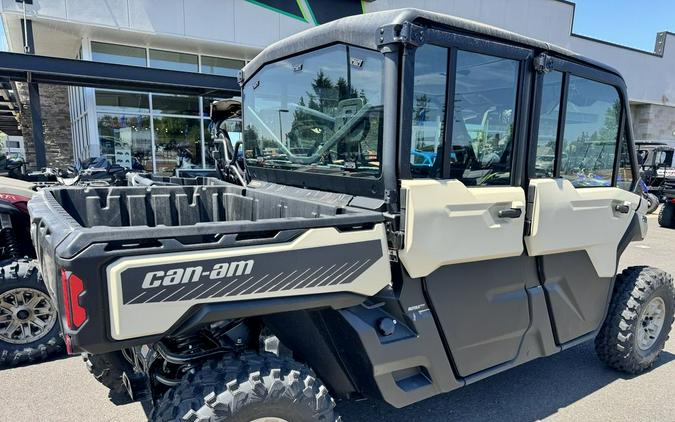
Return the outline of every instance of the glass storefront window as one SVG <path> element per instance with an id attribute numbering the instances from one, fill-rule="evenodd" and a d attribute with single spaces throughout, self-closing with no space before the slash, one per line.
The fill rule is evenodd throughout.
<path id="1" fill-rule="evenodd" d="M 198 56 L 190 54 L 184 53 L 150 49 L 149 52 L 149 66 L 153 68 L 157 68 L 170 70 L 192 72 L 198 72 L 199 68 Z"/>
<path id="2" fill-rule="evenodd" d="M 128 168 L 141 169 L 152 171 L 152 138 L 150 128 L 150 117 L 142 115 L 124 114 L 98 113 L 97 117 L 101 151 L 102 155 L 112 162 Z"/>
<path id="3" fill-rule="evenodd" d="M 192 115 L 197 116 L 199 113 L 199 98 L 197 97 L 170 95 L 163 95 L 153 94 L 152 99 L 153 109 L 153 113 L 162 114 Z"/>
<path id="4" fill-rule="evenodd" d="M 127 65 L 147 67 L 146 52 L 145 48 L 135 47 L 97 42 L 92 42 L 92 61 Z"/>
<path id="5" fill-rule="evenodd" d="M 206 160 L 213 166 L 209 151 L 210 146 L 209 119 L 210 104 L 215 98 L 161 94 L 154 94 L 97 89 L 94 93 L 102 154 L 112 161 L 128 167 L 136 160 L 147 170 L 165 174 L 173 174 L 177 166 L 202 167 L 202 145 L 205 149 Z M 99 42 L 91 42 L 92 61 L 191 72 L 200 72 L 200 55 Z M 201 56 L 201 72 L 211 74 L 235 77 L 246 62 L 240 60 L 209 56 Z M 241 123 L 228 121 L 228 129 L 235 138 L 240 139 Z M 154 125 L 154 134 L 151 128 L 151 118 Z M 155 157 L 153 161 L 153 143 L 155 147 Z M 200 100 L 203 113 L 200 117 Z"/>
<path id="6" fill-rule="evenodd" d="M 126 92 L 110 91 L 96 90 L 96 105 L 99 111 L 108 111 L 130 113 L 149 113 L 149 98 L 148 94 L 140 93 Z"/>
<path id="7" fill-rule="evenodd" d="M 163 175 L 174 175 L 177 168 L 197 168 L 202 167 L 201 158 L 201 128 L 200 130 L 201 119 L 176 117 L 169 117 L 164 116 L 153 118 L 156 156 L 156 173 Z"/>
<path id="8" fill-rule="evenodd" d="M 206 73 L 224 76 L 236 77 L 240 69 L 244 66 L 245 62 L 241 60 L 229 59 L 207 56 L 202 56 L 202 64 L 201 68 L 202 73 Z"/>

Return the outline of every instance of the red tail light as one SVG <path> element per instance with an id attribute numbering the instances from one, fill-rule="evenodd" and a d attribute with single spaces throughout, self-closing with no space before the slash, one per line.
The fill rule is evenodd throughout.
<path id="1" fill-rule="evenodd" d="M 66 321 L 67 326 L 71 329 L 77 329 L 86 321 L 87 317 L 86 309 L 79 304 L 79 297 L 84 291 L 84 285 L 82 279 L 77 276 L 62 269 L 61 275 L 62 287 L 62 291 Z"/>

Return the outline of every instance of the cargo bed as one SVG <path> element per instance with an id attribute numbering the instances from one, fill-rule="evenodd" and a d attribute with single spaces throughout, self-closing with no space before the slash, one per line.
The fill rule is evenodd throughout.
<path id="1" fill-rule="evenodd" d="M 321 306 L 323 298 L 331 295 L 331 303 L 351 304 L 382 289 L 391 281 L 383 217 L 380 212 L 348 205 L 356 199 L 345 195 L 299 189 L 255 181 L 247 189 L 215 179 L 154 178 L 156 185 L 143 187 L 54 187 L 40 191 L 29 204 L 32 221 L 31 229 L 39 260 L 49 290 L 59 305 L 65 332 L 75 348 L 98 353 L 150 341 L 156 336 L 165 336 L 190 324 L 205 322 L 244 312 L 252 306 L 276 306 L 279 311 L 306 306 Z M 72 279 L 83 283 L 83 290 L 73 297 Z M 71 321 L 82 308 L 86 314 L 85 321 Z"/>

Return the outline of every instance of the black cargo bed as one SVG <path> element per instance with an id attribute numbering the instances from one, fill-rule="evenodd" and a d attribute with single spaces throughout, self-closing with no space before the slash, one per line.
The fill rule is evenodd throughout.
<path id="1" fill-rule="evenodd" d="M 351 253 L 368 245 L 370 249 L 360 254 L 373 257 L 360 273 L 378 259 L 384 271 L 377 285 L 388 283 L 388 258 L 381 242 L 383 232 L 374 230 L 383 220 L 383 213 L 346 205 L 354 199 L 349 196 L 280 186 L 256 181 L 247 189 L 215 179 L 186 179 L 153 177 L 154 186 L 104 187 L 51 187 L 38 192 L 29 204 L 32 236 L 46 283 L 62 314 L 67 311 L 62 302 L 64 291 L 62 279 L 72 273 L 83 278 L 86 292 L 77 300 L 89 312 L 86 323 L 77 330 L 63 329 L 75 350 L 87 350 L 98 353 L 154 340 L 150 338 L 117 341 L 110 337 L 110 307 L 108 269 L 122 261 L 164 255 L 194 256 L 199 261 L 207 252 L 216 251 L 221 254 L 230 249 L 247 250 L 260 247 L 282 249 L 312 229 L 335 228 L 332 237 L 367 232 L 368 240 L 323 248 L 322 241 L 314 247 L 326 251 L 319 254 L 324 261 L 343 260 Z M 281 266 L 318 264 L 304 261 L 303 254 L 290 251 L 281 255 L 295 258 L 293 263 L 277 261 Z M 348 292 L 339 297 L 353 304 L 353 294 Z M 335 287 L 333 295 L 339 295 L 343 287 Z M 334 296 L 324 295 L 334 303 L 340 303 Z M 287 295 L 304 293 L 296 290 Z M 345 285 L 344 290 L 352 289 L 351 285 Z"/>
<path id="2" fill-rule="evenodd" d="M 55 187 L 43 190 L 31 204 L 31 214 L 40 216 L 40 227 L 49 229 L 51 236 L 60 238 L 77 231 L 77 236 L 72 236 L 66 247 L 59 248 L 59 257 L 71 258 L 91 243 L 148 239 L 176 239 L 191 238 L 188 243 L 195 244 L 202 236 L 208 244 L 218 239 L 207 239 L 214 236 L 221 238 L 220 247 L 224 235 L 237 234 L 239 238 L 253 238 L 256 232 L 271 237 L 276 233 L 287 230 L 337 226 L 346 227 L 382 221 L 381 213 L 342 205 L 351 198 L 339 194 L 340 202 L 331 196 L 327 200 L 322 197 L 300 198 L 283 190 L 275 193 L 268 183 L 261 185 L 261 189 L 247 189 L 211 178 L 173 178 L 153 178 L 168 183 L 147 187 Z"/>

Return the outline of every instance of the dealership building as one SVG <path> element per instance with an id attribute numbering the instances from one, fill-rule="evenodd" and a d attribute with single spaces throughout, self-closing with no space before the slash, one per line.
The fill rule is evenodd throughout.
<path id="1" fill-rule="evenodd" d="M 675 140 L 675 33 L 657 32 L 653 51 L 643 51 L 576 34 L 572 30 L 575 10 L 574 3 L 560 0 L 369 0 L 296 0 L 1 0 L 0 5 L 8 52 L 23 53 L 25 48 L 25 21 L 31 22 L 35 54 L 67 58 L 235 77 L 242 66 L 268 45 L 289 35 L 342 16 L 406 7 L 416 7 L 486 23 L 567 48 L 580 54 L 608 64 L 621 72 L 627 82 L 636 139 Z M 126 166 L 134 156 L 146 169 L 168 174 L 175 170 L 177 157 L 187 152 L 196 167 L 211 166 L 206 150 L 210 141 L 208 111 L 212 98 L 143 93 L 118 90 L 46 85 L 40 87 L 45 146 L 48 164 L 62 166 L 90 156 L 104 155 Z M 1 110 L 3 120 L 0 130 L 10 135 L 5 146 L 34 164 L 30 111 L 25 83 L 5 87 Z M 12 119 L 17 123 L 13 129 L 6 123 Z"/>

